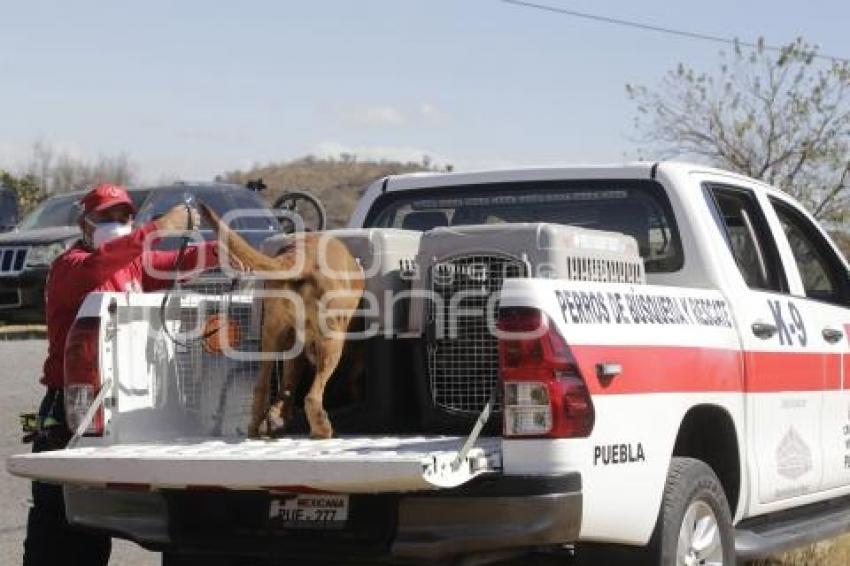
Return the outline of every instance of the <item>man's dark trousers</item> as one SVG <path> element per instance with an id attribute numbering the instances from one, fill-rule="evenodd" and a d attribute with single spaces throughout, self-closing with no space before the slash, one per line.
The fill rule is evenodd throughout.
<path id="1" fill-rule="evenodd" d="M 73 528 L 67 523 L 62 486 L 34 481 L 32 485 L 33 505 L 29 511 L 23 561 L 23 566 L 105 566 L 108 562 L 111 550 L 111 540 L 109 536 L 99 532 Z M 62 449 L 71 437 L 65 421 L 62 391 L 58 389 L 49 389 L 40 406 L 39 416 L 50 425 L 37 435 L 33 443 L 33 452 L 39 452 Z"/>

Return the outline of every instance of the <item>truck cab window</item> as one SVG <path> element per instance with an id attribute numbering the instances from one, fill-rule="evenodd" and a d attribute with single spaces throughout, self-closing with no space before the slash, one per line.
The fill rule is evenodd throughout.
<path id="1" fill-rule="evenodd" d="M 647 273 L 670 273 L 681 269 L 684 259 L 674 215 L 663 188 L 653 180 L 565 180 L 494 183 L 433 188 L 422 191 L 402 191 L 384 195 L 378 199 L 364 225 L 371 227 L 386 227 L 425 231 L 438 227 L 488 224 L 545 222 L 627 234 L 635 239 Z"/>
<path id="2" fill-rule="evenodd" d="M 791 206 L 777 199 L 770 198 L 770 201 L 779 219 L 792 251 L 803 285 L 807 297 L 845 306 L 850 304 L 850 283 L 847 279 L 845 267 L 823 236 L 805 215 Z"/>
<path id="3" fill-rule="evenodd" d="M 747 190 L 723 186 L 711 186 L 708 190 L 716 208 L 717 218 L 726 237 L 727 245 L 746 284 L 751 288 L 769 291 L 786 292 L 787 288 L 777 250 L 771 236 L 766 222 L 753 193 Z"/>

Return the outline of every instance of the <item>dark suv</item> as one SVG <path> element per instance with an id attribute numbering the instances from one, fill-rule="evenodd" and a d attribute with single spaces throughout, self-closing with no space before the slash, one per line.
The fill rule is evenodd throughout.
<path id="1" fill-rule="evenodd" d="M 49 266 L 55 258 L 81 237 L 77 221 L 79 214 L 78 200 L 86 193 L 79 192 L 60 195 L 47 199 L 21 221 L 14 231 L 0 235 L 0 320 L 44 320 L 44 288 Z M 221 215 L 233 209 L 262 209 L 259 213 L 239 220 L 233 227 L 256 245 L 264 239 L 279 230 L 278 222 L 260 196 L 237 185 L 213 183 L 209 184 L 177 184 L 167 186 L 128 190 L 138 210 L 137 223 L 150 221 L 184 199 L 187 194 L 207 203 Z M 163 247 L 176 246 L 176 242 L 163 242 Z M 213 237 L 211 232 L 204 231 L 205 238 Z"/>
<path id="2" fill-rule="evenodd" d="M 0 235 L 0 310 L 0 319 L 16 319 L 39 320 L 44 318 L 44 286 L 49 266 L 53 260 L 81 236 L 77 221 L 79 214 L 78 202 L 85 192 L 77 192 L 54 196 L 42 202 L 17 225 L 14 230 Z M 132 190 L 130 194 L 137 206 L 148 197 L 149 190 Z"/>
<path id="3" fill-rule="evenodd" d="M 18 223 L 19 207 L 16 192 L 9 188 L 0 185 L 0 232 L 4 232 L 10 230 Z"/>
<path id="4" fill-rule="evenodd" d="M 281 231 L 281 226 L 279 221 L 259 194 L 239 185 L 215 183 L 205 185 L 177 183 L 171 186 L 153 189 L 150 195 L 138 212 L 136 219 L 137 226 L 146 223 L 165 213 L 176 204 L 182 203 L 188 194 L 196 201 L 202 201 L 212 208 L 221 216 L 228 220 L 231 227 L 254 246 L 260 248 L 263 241 Z M 192 281 L 184 283 L 184 288 L 203 293 L 223 293 L 233 282 L 219 270 L 211 270 L 202 273 Z M 183 238 L 168 238 L 160 241 L 157 245 L 157 249 L 178 249 Z M 200 228 L 201 235 L 207 240 L 216 238 L 215 232 L 203 223 Z M 231 220 L 226 213 L 237 210 L 243 212 Z"/>

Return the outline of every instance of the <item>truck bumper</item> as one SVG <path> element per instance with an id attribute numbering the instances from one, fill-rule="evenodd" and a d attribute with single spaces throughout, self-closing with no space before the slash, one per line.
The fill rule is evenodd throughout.
<path id="1" fill-rule="evenodd" d="M 582 502 L 580 475 L 576 473 L 562 476 L 543 477 L 537 476 L 504 476 L 488 484 L 484 483 L 451 492 L 439 492 L 433 495 L 402 497 L 399 507 L 398 531 L 391 549 L 392 555 L 401 558 L 422 558 L 433 560 L 453 555 L 528 547 L 550 546 L 574 542 L 578 536 L 581 524 Z"/>
<path id="2" fill-rule="evenodd" d="M 17 275 L 0 277 L 0 309 L 19 309 L 44 310 L 44 291 L 47 274 L 47 268 L 30 268 Z"/>
<path id="3" fill-rule="evenodd" d="M 549 547 L 571 543 L 577 539 L 581 524 L 582 504 L 581 481 L 578 473 L 557 476 L 504 476 L 489 478 L 461 488 L 428 493 L 358 496 L 382 500 L 371 516 L 364 516 L 353 530 L 341 533 L 294 531 L 291 536 L 266 533 L 259 524 L 253 530 L 244 520 L 246 507 L 261 507 L 268 494 L 179 493 L 175 499 L 163 492 L 140 492 L 93 488 L 65 487 L 68 521 L 79 526 L 106 530 L 118 537 L 132 540 L 152 550 L 198 555 L 208 554 L 278 558 L 288 557 L 331 558 L 341 562 L 350 559 L 424 560 L 430 562 L 453 556 L 515 549 Z M 230 510 L 240 507 L 241 512 L 230 511 L 222 515 L 242 518 L 231 525 L 205 523 L 211 514 L 203 510 L 205 506 L 218 507 L 222 497 L 227 497 Z M 184 521 L 188 508 L 194 524 L 187 527 Z M 368 534 L 359 540 L 358 532 Z"/>

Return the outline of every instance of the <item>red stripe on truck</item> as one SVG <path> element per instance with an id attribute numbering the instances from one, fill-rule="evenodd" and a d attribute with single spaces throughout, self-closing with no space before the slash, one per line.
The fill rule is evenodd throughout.
<path id="1" fill-rule="evenodd" d="M 822 390 L 826 387 L 825 370 L 825 360 L 831 357 L 838 358 L 838 355 L 820 353 L 746 352 L 746 371 L 748 372 L 747 391 L 760 393 L 790 391 L 813 391 Z M 836 365 L 834 370 L 839 371 Z"/>
<path id="2" fill-rule="evenodd" d="M 578 361 L 591 394 L 684 393 L 713 392 L 747 392 L 760 393 L 790 391 L 811 391 L 841 389 L 841 354 L 787 352 L 746 352 L 743 357 L 746 361 L 747 381 L 743 379 L 744 364 L 740 351 L 714 348 L 650 346 L 595 346 L 570 344 L 570 348 Z M 597 376 L 597 363 L 618 364 L 622 367 L 621 374 L 606 380 Z"/>
<path id="3" fill-rule="evenodd" d="M 580 365 L 581 374 L 585 376 L 591 394 L 621 394 L 723 391 L 742 391 L 739 351 L 690 347 L 642 346 L 594 346 L 570 344 L 570 348 Z M 601 363 L 619 364 L 622 368 L 622 373 L 610 379 L 599 379 L 596 366 Z"/>
<path id="4" fill-rule="evenodd" d="M 834 355 L 825 355 L 824 370 L 824 389 L 829 390 L 841 390 L 843 386 L 842 383 L 842 364 L 847 362 L 849 356 Z M 844 361 L 841 360 L 843 356 Z"/>

